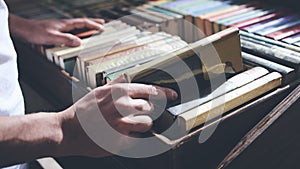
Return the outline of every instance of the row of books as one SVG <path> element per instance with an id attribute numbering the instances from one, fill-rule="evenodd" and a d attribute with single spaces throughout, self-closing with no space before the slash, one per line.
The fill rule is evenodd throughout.
<path id="1" fill-rule="evenodd" d="M 123 73 L 133 82 L 150 83 L 170 87 L 180 92 L 179 84 L 186 84 L 186 81 L 196 76 L 199 88 L 196 90 L 201 90 L 206 74 L 213 74 L 212 78 L 225 73 L 229 70 L 234 77 L 226 82 L 218 84 L 220 88 L 209 92 L 215 92 L 205 97 L 197 98 L 198 93 L 190 89 L 190 86 L 186 86 L 188 93 L 183 93 L 190 98 L 178 101 L 184 104 L 172 104 L 163 117 L 173 124 L 175 122 L 182 130 L 187 131 L 202 124 L 206 121 L 225 113 L 250 100 L 283 84 L 289 83 L 297 78 L 299 74 L 299 63 L 297 58 L 286 58 L 287 53 L 298 57 L 297 46 L 293 50 L 274 44 L 278 51 L 270 53 L 269 47 L 255 42 L 256 37 L 263 38 L 252 33 L 242 32 L 241 42 L 238 29 L 232 28 L 217 32 L 208 37 L 203 36 L 195 41 L 195 27 L 191 27 L 191 24 L 183 22 L 191 15 L 183 15 L 173 10 L 194 6 L 195 10 L 208 9 L 209 3 L 232 6 L 232 2 L 205 0 L 186 0 L 163 3 L 162 2 L 150 3 L 126 10 L 133 14 L 118 20 L 109 22 L 104 25 L 105 31 L 84 39 L 81 46 L 72 48 L 61 46 L 45 48 L 44 53 L 47 58 L 68 72 L 71 76 L 75 76 L 88 86 L 93 88 L 97 86 L 102 85 Z M 220 59 L 220 63 L 207 64 L 202 60 L 210 60 L 214 55 Z M 185 72 L 178 63 L 178 58 L 188 65 L 190 71 Z M 250 70 L 240 74 L 243 70 L 242 58 Z M 140 23 L 146 25 L 150 24 L 152 32 L 146 31 Z M 162 70 L 176 73 L 174 77 L 167 76 Z M 80 11 L 85 13 L 83 6 L 77 6 Z M 179 6 L 168 9 L 168 5 L 175 5 Z M 260 41 L 260 43 L 270 44 L 270 41 Z M 233 79 L 246 79 L 242 82 Z M 256 66 L 261 66 L 267 68 L 253 68 Z M 101 10 L 95 4 L 95 10 Z M 193 43 L 188 44 L 182 38 Z M 281 73 L 269 73 L 270 70 Z M 218 102 L 225 97 L 225 102 Z M 241 54 L 241 43 L 244 51 Z M 213 103 L 225 103 L 218 105 Z M 220 93 L 221 89 L 226 92 Z M 200 3 L 203 7 L 199 8 Z M 138 25 L 137 27 L 131 25 Z"/>
<path id="2" fill-rule="evenodd" d="M 201 39 L 206 35 L 210 35 L 226 28 L 234 26 L 245 31 L 267 37 L 276 40 L 280 40 L 286 43 L 299 46 L 300 40 L 300 24 L 299 15 L 280 9 L 266 7 L 262 3 L 254 2 L 247 3 L 232 0 L 228 1 L 218 0 L 194 0 L 192 1 L 180 0 L 168 2 L 162 1 L 146 3 L 138 0 L 128 2 L 119 0 L 109 1 L 100 1 L 90 0 L 83 3 L 80 1 L 71 2 L 62 0 L 57 0 L 47 1 L 35 0 L 35 3 L 27 3 L 24 1 L 14 0 L 7 3 L 13 5 L 12 12 L 24 17 L 36 19 L 59 18 L 86 17 L 99 17 L 107 20 L 123 18 L 126 23 L 146 29 L 156 27 L 155 31 L 162 31 L 179 36 L 189 43 Z M 13 4 L 23 4 L 14 6 Z M 186 24 L 184 20 L 188 21 Z"/>
<path id="3" fill-rule="evenodd" d="M 48 60 L 52 61 L 72 75 L 76 76 L 87 85 L 93 88 L 102 84 L 104 73 L 107 74 L 115 73 L 134 66 L 148 62 L 157 58 L 164 54 L 172 53 L 173 52 L 189 45 L 178 37 L 162 32 L 154 33 L 146 31 L 142 31 L 121 21 L 113 21 L 104 25 L 104 31 L 82 40 L 82 46 L 72 48 L 59 46 L 58 47 L 50 48 L 45 51 Z"/>
<path id="4" fill-rule="evenodd" d="M 186 33 L 183 37 L 188 41 L 194 41 L 202 38 L 208 35 L 214 34 L 229 27 L 235 27 L 241 30 L 241 46 L 243 51 L 246 52 L 244 60 L 250 62 L 247 54 L 253 55 L 260 65 L 261 59 L 264 59 L 263 63 L 270 62 L 273 64 L 277 64 L 286 68 L 281 73 L 286 75 L 289 74 L 291 78 L 285 78 L 285 83 L 291 82 L 299 77 L 300 49 L 298 45 L 300 34 L 300 16 L 295 12 L 285 10 L 287 9 L 270 6 L 266 7 L 266 5 L 260 2 L 235 1 L 233 0 L 226 1 L 218 0 L 192 0 L 188 1 L 184 0 L 179 0 L 160 4 L 155 6 L 156 7 L 182 15 L 182 17 L 195 25 L 196 27 L 187 24 L 183 25 Z M 148 5 L 144 5 L 143 7 L 149 9 L 154 8 Z M 263 66 L 271 69 L 273 68 L 265 64 Z"/>
<path id="5" fill-rule="evenodd" d="M 299 39 L 299 25 L 298 15 L 291 12 L 286 12 L 282 9 L 278 9 L 270 7 L 266 8 L 262 3 L 255 2 L 247 3 L 239 1 L 201 0 L 186 1 L 182 0 L 177 0 L 179 1 L 148 3 L 137 7 L 130 10 L 131 15 L 125 16 L 123 21 L 133 25 L 144 25 L 138 28 L 147 29 L 153 31 L 162 31 L 167 32 L 173 35 L 178 35 L 187 42 L 193 42 L 215 33 L 226 28 L 234 26 L 242 30 L 241 35 L 243 50 L 256 55 L 266 58 L 266 54 L 263 50 L 276 48 L 276 52 L 267 55 L 267 59 L 271 60 L 283 65 L 292 67 L 297 73 L 299 69 L 298 58 L 300 49 L 297 45 Z M 266 48 L 249 48 L 249 42 L 259 47 L 260 44 Z M 286 62 L 286 57 L 288 58 L 292 56 L 298 56 Z M 269 30 L 267 34 L 259 33 L 265 30 Z M 280 50 L 281 56 L 275 55 Z M 191 22 L 186 22 L 186 20 Z"/>
<path id="6" fill-rule="evenodd" d="M 126 1 L 122 0 L 100 0 L 102 1 L 92 0 L 83 1 L 79 0 L 77 1 L 55 0 L 37 0 L 31 1 L 13 0 L 6 2 L 11 7 L 10 11 L 17 15 L 27 18 L 34 19 L 39 19 L 62 18 L 66 18 L 85 17 L 102 18 L 107 20 L 116 19 L 121 16 L 129 14 L 127 11 L 133 6 L 137 6 L 145 2 L 141 0 Z M 118 10 L 118 16 L 113 16 L 112 14 L 117 12 Z"/>
<path id="7" fill-rule="evenodd" d="M 173 35 L 177 35 L 187 42 L 191 42 L 202 38 L 206 36 L 199 31 L 196 31 L 198 36 L 195 35 L 195 30 L 198 28 L 209 35 L 230 26 L 234 26 L 242 29 L 241 34 L 242 44 L 243 50 L 247 52 L 295 69 L 297 73 L 299 69 L 299 58 L 300 47 L 285 42 L 289 41 L 297 43 L 298 34 L 293 35 L 279 41 L 266 36 L 266 37 L 251 31 L 252 29 L 261 30 L 268 26 L 279 28 L 282 28 L 286 25 L 291 25 L 285 18 L 289 18 L 294 23 L 298 23 L 297 15 L 288 16 L 286 17 L 284 12 L 270 8 L 263 10 L 264 5 L 260 3 L 255 2 L 244 4 L 243 2 L 212 0 L 193 0 L 187 1 L 179 0 L 170 2 L 160 1 L 147 3 L 137 7 L 133 5 L 142 3 L 134 0 L 131 5 L 124 5 L 118 9 L 115 4 L 120 1 L 112 1 L 108 3 L 110 8 L 106 9 L 116 16 L 106 16 L 112 19 L 120 17 L 122 21 L 135 26 L 139 29 L 144 30 L 148 30 L 152 32 L 158 32 L 162 31 Z M 96 1 L 89 1 L 80 6 L 76 5 L 65 5 L 72 9 L 76 9 L 71 6 L 77 6 L 78 10 L 87 15 L 87 6 L 92 5 L 96 9 L 89 12 L 96 13 L 103 10 L 103 6 L 107 7 L 104 2 L 97 6 Z M 50 1 L 52 6 L 56 6 L 60 3 L 64 4 L 68 2 L 56 1 Z M 194 23 L 195 27 L 188 22 L 183 21 L 188 20 Z M 287 34 L 280 35 L 281 30 L 274 33 L 282 36 Z M 43 47 L 37 48 L 43 53 Z M 194 11 L 195 15 L 192 15 L 191 11 Z M 227 22 L 233 24 L 225 25 Z M 215 26 L 219 30 L 214 30 Z M 270 23 L 277 24 L 272 26 Z M 295 33 L 297 31 L 289 31 Z M 127 15 L 129 13 L 132 15 Z"/>
<path id="8" fill-rule="evenodd" d="M 243 71 L 243 67 L 241 58 L 239 30 L 234 28 L 224 30 L 201 40 L 194 42 L 189 45 L 178 37 L 163 32 L 153 33 L 140 30 L 121 21 L 112 21 L 104 25 L 104 32 L 100 33 L 88 38 L 84 38 L 81 46 L 72 48 L 61 46 L 46 49 L 46 55 L 48 59 L 67 71 L 72 75 L 77 77 L 87 85 L 93 88 L 104 84 L 108 81 L 112 80 L 120 74 L 126 74 L 131 82 L 149 83 L 158 85 L 171 87 L 180 93 L 181 88 L 174 87 L 174 85 L 187 84 L 188 81 L 196 76 L 204 76 L 205 71 L 209 71 L 213 74 L 223 74 L 226 69 L 226 63 L 234 67 L 236 76 L 230 78 L 227 82 L 218 84 L 220 87 L 211 94 L 205 97 L 197 98 L 198 93 L 191 89 L 191 86 L 186 86 L 189 93 L 181 93 L 189 96 L 186 100 L 181 100 L 184 104 L 175 104 L 167 110 L 161 118 L 157 120 L 155 124 L 160 126 L 158 130 L 163 126 L 173 124 L 178 124 L 176 128 L 185 132 L 204 124 L 207 115 L 224 104 L 220 105 L 211 104 L 225 97 L 231 98 L 223 103 L 229 104 L 224 111 L 219 111 L 213 116 L 209 116 L 208 120 L 229 111 L 246 102 L 280 85 L 283 77 L 277 73 L 271 73 L 263 68 L 255 68 L 240 74 L 237 73 Z M 216 51 L 215 56 L 221 59 L 220 67 L 206 65 L 200 60 L 199 55 L 205 60 L 213 57 L 211 52 L 208 52 L 208 47 Z M 189 72 L 185 72 L 177 63 L 182 61 L 189 66 Z M 172 77 L 164 75 L 164 72 L 173 72 Z M 199 84 L 204 82 L 199 80 L 197 91 L 203 89 Z M 239 80 L 247 75 L 244 81 Z M 162 117 L 165 122 L 159 123 Z M 201 109 L 201 112 L 195 113 L 195 112 Z M 218 92 L 223 90 L 223 94 Z M 202 109 L 204 105 L 207 109 Z M 238 96 L 238 98 L 232 97 L 233 96 Z M 255 80 L 261 78 L 261 80 Z"/>
<path id="9" fill-rule="evenodd" d="M 160 8 L 175 12 L 184 16 L 184 18 L 194 24 L 201 31 L 191 30 L 187 27 L 187 31 L 192 32 L 188 40 L 196 40 L 204 35 L 197 36 L 202 30 L 204 34 L 209 35 L 233 26 L 245 31 L 270 38 L 275 40 L 279 40 L 290 44 L 299 45 L 300 37 L 300 18 L 298 14 L 278 8 L 268 7 L 260 2 L 248 2 L 248 3 L 239 1 L 205 0 L 196 0 L 192 1 L 179 0 L 158 5 Z"/>

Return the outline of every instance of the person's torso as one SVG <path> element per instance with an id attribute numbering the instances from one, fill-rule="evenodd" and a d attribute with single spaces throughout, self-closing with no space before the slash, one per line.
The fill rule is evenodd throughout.
<path id="1" fill-rule="evenodd" d="M 24 114 L 24 105 L 23 98 L 18 81 L 17 59 L 15 50 L 11 39 L 9 34 L 8 23 L 8 11 L 6 6 L 3 0 L 0 0 L 0 27 L 1 31 L 0 36 L 0 116 L 11 116 L 20 115 Z"/>
<path id="2" fill-rule="evenodd" d="M 3 0 L 0 0 L 0 58 L 0 116 L 10 116 L 23 115 L 25 111 L 24 110 L 24 103 L 23 98 L 20 87 L 18 81 L 18 74 L 16 57 L 16 53 L 12 42 L 9 34 L 8 23 L 8 11 L 6 5 Z M 21 169 L 24 165 L 16 165 L 9 167 L 4 169 Z"/>

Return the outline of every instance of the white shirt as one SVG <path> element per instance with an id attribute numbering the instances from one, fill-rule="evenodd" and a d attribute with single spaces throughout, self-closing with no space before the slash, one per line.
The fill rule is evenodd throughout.
<path id="1" fill-rule="evenodd" d="M 8 25 L 8 10 L 6 5 L 3 0 L 0 0 L 0 116 L 9 116 L 24 115 L 25 110 L 24 109 L 24 102 L 21 90 L 18 81 L 17 57 L 12 41 L 10 37 Z M 22 166 L 18 165 L 16 166 L 9 167 L 9 169 L 18 169 Z"/>

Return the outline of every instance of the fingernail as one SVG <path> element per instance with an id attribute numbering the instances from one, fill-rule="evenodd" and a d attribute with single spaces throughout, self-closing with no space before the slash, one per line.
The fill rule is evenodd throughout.
<path id="1" fill-rule="evenodd" d="M 175 100 L 179 97 L 178 96 L 177 92 L 173 91 L 171 92 L 171 96 L 172 98 L 170 99 Z"/>
<path id="2" fill-rule="evenodd" d="M 157 87 L 156 89 L 153 85 L 150 89 L 150 94 L 153 95 L 158 95 Z"/>
<path id="3" fill-rule="evenodd" d="M 82 43 L 78 40 L 73 40 L 72 42 L 72 46 L 78 46 Z"/>
<path id="4" fill-rule="evenodd" d="M 143 111 L 147 111 L 147 112 L 151 111 L 151 109 L 150 105 L 144 105 L 143 107 Z"/>
<path id="5" fill-rule="evenodd" d="M 104 30 L 104 26 L 103 25 L 99 25 L 99 29 L 103 31 Z"/>

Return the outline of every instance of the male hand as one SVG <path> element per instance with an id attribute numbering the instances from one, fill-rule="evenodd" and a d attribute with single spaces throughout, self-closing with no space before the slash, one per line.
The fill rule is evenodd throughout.
<path id="1" fill-rule="evenodd" d="M 70 152 L 70 150 L 76 148 L 71 154 L 76 154 L 79 150 L 79 155 L 97 156 L 103 150 L 100 143 L 109 144 L 110 148 L 114 148 L 121 151 L 122 148 L 134 146 L 134 143 L 128 143 L 128 136 L 132 133 L 148 131 L 152 125 L 152 119 L 147 115 L 155 111 L 154 106 L 152 101 L 163 100 L 169 99 L 173 100 L 177 98 L 177 93 L 171 89 L 150 85 L 130 83 L 111 83 L 111 84 L 96 88 L 77 102 L 72 106 L 61 114 L 63 116 L 64 130 L 63 128 L 65 146 L 69 147 L 66 152 Z M 98 146 L 93 143 L 91 139 L 98 144 Z M 94 150 L 88 152 L 88 155 L 86 150 Z M 111 134 L 115 132 L 119 134 Z"/>
<path id="2" fill-rule="evenodd" d="M 26 19 L 10 14 L 10 29 L 13 35 L 22 39 L 30 43 L 37 44 L 49 45 L 56 44 L 64 44 L 68 46 L 79 46 L 81 42 L 80 38 L 77 37 L 69 33 L 71 30 L 85 28 L 100 30 L 104 29 L 103 28 L 102 24 L 104 24 L 104 20 L 102 19 L 87 18 L 65 19 L 61 19 L 39 20 L 32 20 Z"/>

